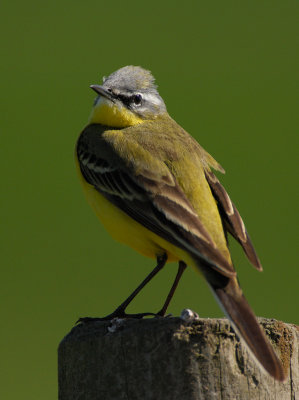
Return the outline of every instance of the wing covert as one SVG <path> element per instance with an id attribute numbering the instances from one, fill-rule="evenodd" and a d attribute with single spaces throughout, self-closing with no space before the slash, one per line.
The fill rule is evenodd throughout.
<path id="1" fill-rule="evenodd" d="M 85 146 L 81 146 L 79 141 L 77 152 L 81 172 L 88 183 L 92 185 L 111 202 L 135 220 L 150 230 L 176 246 L 184 249 L 197 258 L 202 259 L 210 264 L 212 268 L 224 275 L 230 277 L 236 274 L 233 267 L 217 248 L 211 237 L 199 219 L 193 207 L 171 173 L 171 177 L 163 179 L 159 176 L 155 179 L 154 170 L 149 174 L 140 172 L 136 175 L 126 167 L 109 161 L 94 153 Z"/>

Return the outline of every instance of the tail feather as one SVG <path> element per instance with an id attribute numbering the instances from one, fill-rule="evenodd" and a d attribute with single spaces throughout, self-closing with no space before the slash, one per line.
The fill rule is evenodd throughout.
<path id="1" fill-rule="evenodd" d="M 216 298 L 219 302 L 223 310 L 230 320 L 235 331 L 246 344 L 250 351 L 266 371 L 278 381 L 283 381 L 286 379 L 286 375 L 281 363 L 261 328 L 254 314 L 242 292 L 240 286 L 235 278 L 231 278 L 228 283 L 224 288 L 214 287 L 210 286 Z"/>

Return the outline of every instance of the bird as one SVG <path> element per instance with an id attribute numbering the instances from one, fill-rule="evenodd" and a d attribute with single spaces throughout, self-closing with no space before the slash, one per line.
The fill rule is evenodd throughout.
<path id="1" fill-rule="evenodd" d="M 192 268 L 203 276 L 220 306 L 230 321 L 233 329 L 245 344 L 260 366 L 279 382 L 287 378 L 282 364 L 260 326 L 241 289 L 228 245 L 228 233 L 240 244 L 252 266 L 261 271 L 262 267 L 239 212 L 213 171 L 225 172 L 221 165 L 190 135 L 168 114 L 166 106 L 159 93 L 152 73 L 142 67 L 129 65 L 121 68 L 104 78 L 101 85 L 95 84 L 90 86 L 97 94 L 87 125 L 79 135 L 75 151 L 76 168 L 87 200 L 106 229 L 114 239 L 128 245 L 143 255 L 156 260 L 155 268 L 126 300 L 112 313 L 102 318 L 80 318 L 81 323 L 97 320 L 132 317 L 141 318 L 147 315 L 164 316 L 180 279 L 187 266 Z M 169 261 L 178 263 L 177 274 L 161 310 L 156 313 L 126 314 L 126 308 L 140 291 Z"/>

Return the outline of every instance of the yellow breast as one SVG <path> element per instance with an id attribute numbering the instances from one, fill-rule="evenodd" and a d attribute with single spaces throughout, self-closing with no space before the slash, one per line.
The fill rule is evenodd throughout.
<path id="1" fill-rule="evenodd" d="M 158 255 L 167 254 L 168 257 L 167 262 L 176 262 L 183 259 L 188 265 L 194 266 L 194 260 L 183 250 L 173 245 L 141 225 L 111 203 L 103 196 L 91 185 L 86 182 L 81 173 L 77 159 L 76 164 L 78 173 L 83 190 L 88 202 L 95 212 L 97 216 L 106 229 L 114 239 L 131 247 L 143 255 L 150 258 L 156 259 Z"/>

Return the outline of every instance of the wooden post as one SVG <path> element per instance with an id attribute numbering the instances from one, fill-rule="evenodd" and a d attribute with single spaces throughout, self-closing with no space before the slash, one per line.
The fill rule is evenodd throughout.
<path id="1" fill-rule="evenodd" d="M 259 320 L 288 372 L 288 380 L 283 383 L 277 382 L 259 368 L 235 335 L 227 319 L 198 319 L 189 324 L 180 318 L 169 317 L 138 320 L 122 320 L 90 323 L 76 326 L 61 342 L 58 350 L 59 368 L 59 400 L 197 400 L 238 399 L 242 400 L 263 399 L 291 400 L 299 397 L 299 350 L 298 346 L 299 334 L 298 327 L 274 320 L 264 319 Z"/>

